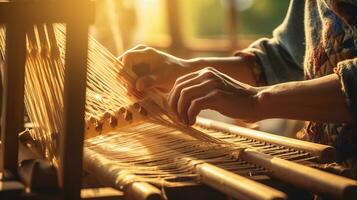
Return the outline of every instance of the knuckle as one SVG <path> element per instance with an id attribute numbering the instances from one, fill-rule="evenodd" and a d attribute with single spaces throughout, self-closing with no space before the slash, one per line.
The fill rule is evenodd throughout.
<path id="1" fill-rule="evenodd" d="M 212 96 L 215 96 L 213 97 L 218 98 L 222 97 L 222 93 L 218 90 L 214 90 L 211 92 Z"/>
<path id="2" fill-rule="evenodd" d="M 122 57 L 122 60 L 124 64 L 128 63 L 128 61 L 129 63 L 132 58 L 132 54 L 129 52 L 125 53 Z"/>
<path id="3" fill-rule="evenodd" d="M 189 89 L 185 88 L 186 89 L 182 89 L 180 93 L 181 98 L 185 98 L 184 99 L 188 97 L 189 95 Z"/>
<path id="4" fill-rule="evenodd" d="M 176 79 L 175 84 L 177 84 L 181 82 L 184 78 L 185 77 L 180 77 Z"/>
<path id="5" fill-rule="evenodd" d="M 182 77 L 177 78 L 174 85 L 176 86 L 180 85 L 180 83 L 184 81 L 186 78 L 186 76 L 182 76 Z"/>
<path id="6" fill-rule="evenodd" d="M 155 49 L 151 47 L 146 47 L 145 50 L 147 54 L 151 54 L 151 55 L 156 53 Z"/>
<path id="7" fill-rule="evenodd" d="M 211 76 L 210 79 L 217 84 L 217 83 L 221 83 L 221 78 L 215 74 L 213 75 L 215 76 Z"/>
<path id="8" fill-rule="evenodd" d="M 204 100 L 200 98 L 201 99 L 196 99 L 191 102 L 191 106 L 193 109 L 196 108 L 202 104 Z"/>
<path id="9" fill-rule="evenodd" d="M 212 71 L 207 70 L 207 71 L 204 72 L 204 76 L 208 78 L 214 78 L 215 77 L 215 73 Z"/>
<path id="10" fill-rule="evenodd" d="M 139 44 L 133 49 L 138 49 L 145 48 L 148 46 L 144 44 Z"/>
<path id="11" fill-rule="evenodd" d="M 203 77 L 211 79 L 216 79 L 218 78 L 215 71 L 210 68 L 212 67 L 206 67 L 208 68 L 203 69 L 201 74 L 202 74 Z"/>
<path id="12" fill-rule="evenodd" d="M 221 84 L 221 82 L 217 80 L 211 80 L 211 87 L 212 89 L 216 89 L 220 88 Z"/>
<path id="13" fill-rule="evenodd" d="M 183 79 L 181 78 L 177 78 L 174 83 L 173 89 L 174 89 L 179 85 L 180 81 L 180 79 Z"/>
<path id="14" fill-rule="evenodd" d="M 214 71 L 216 70 L 212 67 L 205 67 L 204 70 L 209 71 Z"/>
<path id="15" fill-rule="evenodd" d="M 181 96 L 182 95 L 182 91 L 184 88 L 184 83 L 178 83 L 175 87 L 175 91 L 177 95 Z"/>

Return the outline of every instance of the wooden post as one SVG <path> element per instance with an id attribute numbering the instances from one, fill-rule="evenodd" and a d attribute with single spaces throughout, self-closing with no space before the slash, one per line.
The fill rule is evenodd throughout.
<path id="1" fill-rule="evenodd" d="M 238 31 L 237 32 L 238 23 L 238 19 L 237 6 L 238 6 L 235 0 L 228 0 L 228 8 L 229 10 L 228 15 L 227 26 L 228 30 L 229 38 L 231 42 L 231 47 L 233 51 L 237 49 L 238 47 L 238 41 L 237 37 Z"/>
<path id="2" fill-rule="evenodd" d="M 18 134 L 23 130 L 24 110 L 24 74 L 25 66 L 26 48 L 25 25 L 20 25 L 16 22 L 7 24 L 6 35 L 6 52 L 4 72 L 4 85 L 1 120 L 1 136 L 2 146 L 1 144 L 2 152 L 2 164 L 1 169 L 5 172 L 11 172 L 11 174 L 15 176 L 17 175 L 18 159 Z"/>
<path id="3" fill-rule="evenodd" d="M 61 137 L 60 151 L 61 155 L 60 176 L 60 182 L 64 197 L 64 199 L 80 199 L 80 193 L 82 173 L 82 163 L 84 131 L 85 94 L 86 90 L 87 55 L 88 47 L 88 24 L 84 22 L 74 20 L 66 25 L 66 47 L 65 70 L 64 95 L 64 131 Z"/>
<path id="4" fill-rule="evenodd" d="M 168 0 L 166 1 L 167 7 L 168 27 L 171 38 L 170 51 L 175 53 L 179 55 L 187 54 L 188 53 L 184 51 L 185 44 L 184 46 L 183 36 L 181 28 L 180 16 L 180 12 L 179 8 L 181 3 L 177 0 Z"/>

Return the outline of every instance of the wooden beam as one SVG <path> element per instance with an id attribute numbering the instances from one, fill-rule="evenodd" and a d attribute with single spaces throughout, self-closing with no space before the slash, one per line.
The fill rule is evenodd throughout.
<path id="1" fill-rule="evenodd" d="M 168 27 L 171 38 L 170 49 L 170 51 L 174 51 L 178 54 L 184 53 L 184 43 L 182 31 L 181 27 L 180 14 L 180 1 L 176 0 L 168 0 L 166 1 L 167 7 Z"/>
<path id="2" fill-rule="evenodd" d="M 4 93 L 2 105 L 1 129 L 2 155 L 1 169 L 4 171 L 8 171 L 15 176 L 17 175 L 18 159 L 18 134 L 23 130 L 24 114 L 24 75 L 26 51 L 25 25 L 13 24 L 8 24 L 6 28 L 6 52 L 4 72 Z"/>
<path id="3" fill-rule="evenodd" d="M 238 41 L 237 37 L 238 33 L 237 30 L 238 24 L 238 20 L 237 5 L 238 7 L 236 0 L 227 0 L 228 2 L 228 10 L 229 10 L 227 14 L 228 19 L 227 20 L 227 25 L 229 37 L 231 44 L 231 48 L 233 49 L 237 49 L 238 47 Z"/>
<path id="4" fill-rule="evenodd" d="M 124 193 L 115 189 L 108 187 L 105 187 L 101 188 L 90 188 L 82 189 L 81 192 L 81 199 L 84 200 L 125 200 Z"/>
<path id="5" fill-rule="evenodd" d="M 82 158 L 83 154 L 84 124 L 85 100 L 87 69 L 88 34 L 88 24 L 77 20 L 73 20 L 66 25 L 66 45 L 64 95 L 64 131 L 60 139 L 60 153 L 61 159 L 59 180 L 60 178 L 60 187 L 62 188 L 64 199 L 80 199 L 80 193 L 82 174 Z"/>
<path id="6" fill-rule="evenodd" d="M 74 19 L 78 19 L 88 24 L 94 20 L 94 15 L 91 14 L 94 12 L 94 3 L 91 1 L 82 0 L 72 1 L 54 0 L 56 1 L 37 1 L 20 1 L 0 2 L 0 23 L 29 23 L 33 24 L 38 23 L 64 23 L 72 21 Z"/>
<path id="7" fill-rule="evenodd" d="M 196 121 L 196 125 L 202 126 L 206 128 L 209 128 L 220 131 L 238 135 L 243 137 L 261 141 L 268 143 L 291 148 L 304 151 L 309 153 L 312 155 L 317 157 L 320 163 L 328 163 L 335 162 L 336 154 L 336 150 L 334 147 L 326 145 L 309 142 L 277 135 L 272 134 L 256 130 L 240 127 L 235 125 L 204 118 L 198 117 Z"/>

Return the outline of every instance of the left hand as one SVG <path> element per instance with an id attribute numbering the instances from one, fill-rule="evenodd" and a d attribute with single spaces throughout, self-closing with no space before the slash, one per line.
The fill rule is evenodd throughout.
<path id="1" fill-rule="evenodd" d="M 180 121 L 191 126 L 196 122 L 196 117 L 200 112 L 201 110 L 208 109 L 212 109 L 217 111 L 224 115 L 234 118 L 239 118 L 248 121 L 260 121 L 258 101 L 256 95 L 260 89 L 240 82 L 220 72 L 213 68 L 209 67 L 192 73 L 187 74 L 177 79 L 168 96 L 168 104 L 169 106 L 177 116 Z"/>

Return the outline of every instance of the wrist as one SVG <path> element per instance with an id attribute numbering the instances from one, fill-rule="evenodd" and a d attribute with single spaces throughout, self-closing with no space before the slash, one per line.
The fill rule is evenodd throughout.
<path id="1" fill-rule="evenodd" d="M 256 105 L 257 111 L 262 119 L 274 118 L 276 109 L 275 110 L 274 99 L 275 98 L 274 91 L 274 87 L 272 86 L 268 86 L 264 87 L 257 87 L 258 89 L 256 90 L 258 90 L 254 98 L 255 98 Z"/>

